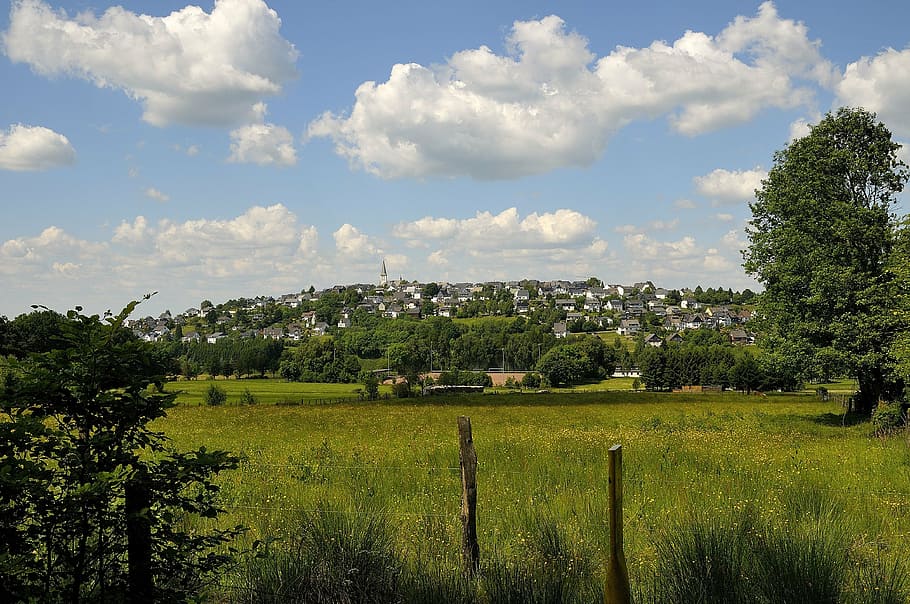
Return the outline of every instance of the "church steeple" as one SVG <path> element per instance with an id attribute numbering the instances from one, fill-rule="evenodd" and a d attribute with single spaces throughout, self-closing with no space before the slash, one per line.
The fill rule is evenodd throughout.
<path id="1" fill-rule="evenodd" d="M 388 279 L 386 267 L 384 259 L 383 259 L 381 264 L 380 281 L 379 285 L 385 287 L 388 283 Z"/>

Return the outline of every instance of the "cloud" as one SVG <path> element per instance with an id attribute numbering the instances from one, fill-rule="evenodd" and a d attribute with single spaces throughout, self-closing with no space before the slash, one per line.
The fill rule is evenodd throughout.
<path id="1" fill-rule="evenodd" d="M 251 124 L 234 130 L 230 133 L 231 141 L 231 154 L 227 161 L 241 163 L 254 163 L 260 165 L 292 166 L 297 163 L 296 151 L 293 145 L 293 136 L 286 128 L 267 123 L 261 124 Z"/>
<path id="2" fill-rule="evenodd" d="M 639 259 L 650 260 L 663 259 L 674 260 L 690 258 L 697 253 L 696 240 L 690 236 L 686 236 L 677 241 L 671 241 L 661 242 L 651 238 L 642 233 L 627 234 L 624 238 L 624 245 L 629 252 Z"/>
<path id="3" fill-rule="evenodd" d="M 655 231 L 673 230 L 677 228 L 679 222 L 679 218 L 675 218 L 671 220 L 654 220 L 648 224 L 650 230 Z"/>
<path id="4" fill-rule="evenodd" d="M 147 221 L 144 216 L 137 216 L 132 224 L 124 220 L 116 229 L 112 241 L 116 243 L 139 243 L 146 239 L 149 231 Z"/>
<path id="5" fill-rule="evenodd" d="M 550 213 L 539 214 L 535 212 L 521 218 L 516 207 L 512 207 L 496 214 L 486 211 L 478 211 L 474 217 L 460 220 L 454 219 L 425 217 L 416 221 L 397 224 L 393 231 L 397 237 L 407 240 L 455 240 L 474 249 L 507 248 L 547 248 L 565 245 L 571 246 L 590 239 L 593 235 L 596 224 L 594 220 L 574 210 L 560 209 Z"/>
<path id="6" fill-rule="evenodd" d="M 716 169 L 707 175 L 696 177 L 693 180 L 698 192 L 713 201 L 716 204 L 732 204 L 750 200 L 754 197 L 754 190 L 761 188 L 761 181 L 767 177 L 767 172 L 757 167 L 751 170 L 730 171 L 723 169 Z"/>
<path id="7" fill-rule="evenodd" d="M 727 248 L 738 251 L 746 248 L 749 244 L 745 239 L 742 231 L 734 229 L 727 232 L 722 238 L 722 244 Z"/>
<path id="8" fill-rule="evenodd" d="M 280 203 L 269 206 L 254 206 L 237 216 L 225 219 L 203 219 L 183 221 L 163 220 L 153 224 L 142 216 L 123 221 L 115 228 L 109 241 L 93 242 L 81 240 L 56 227 L 49 227 L 35 237 L 23 237 L 0 243 L 0 277 L 11 286 L 5 292 L 7 303 L 41 303 L 67 309 L 75 303 L 86 304 L 102 310 L 154 290 L 160 291 L 157 303 L 181 309 L 204 298 L 225 299 L 246 295 L 277 294 L 298 291 L 312 283 L 326 282 L 337 273 L 317 252 L 318 232 L 314 226 L 301 223 L 295 214 Z M 61 282 L 60 276 L 79 277 L 70 284 Z"/>
<path id="9" fill-rule="evenodd" d="M 414 221 L 398 223 L 391 232 L 409 248 L 428 248 L 434 251 L 415 254 L 418 267 L 422 267 L 432 279 L 512 279 L 532 266 L 536 275 L 581 275 L 602 269 L 610 261 L 607 242 L 596 236 L 596 221 L 570 208 L 541 213 L 535 212 L 522 216 L 514 206 L 496 214 L 488 211 L 479 211 L 472 217 L 462 219 L 428 216 Z"/>
<path id="10" fill-rule="evenodd" d="M 4 241 L 0 247 L 0 275 L 15 277 L 19 276 L 27 280 L 46 280 L 51 278 L 52 274 L 61 272 L 61 267 L 65 267 L 68 274 L 72 275 L 80 265 L 104 253 L 107 249 L 107 245 L 78 239 L 57 226 L 50 226 L 34 237 L 23 237 Z M 16 283 L 18 279 L 10 279 L 10 285 Z"/>
<path id="11" fill-rule="evenodd" d="M 679 199 L 673 202 L 673 206 L 680 209 L 695 209 L 697 206 L 695 202 L 691 200 L 687 199 Z"/>
<path id="12" fill-rule="evenodd" d="M 732 222 L 734 218 L 733 214 L 727 213 L 716 213 L 714 216 L 718 221 L 723 222 Z"/>
<path id="13" fill-rule="evenodd" d="M 910 48 L 899 51 L 889 48 L 882 51 L 874 57 L 863 57 L 857 61 L 847 65 L 842 79 L 836 89 L 838 105 L 861 106 L 875 113 L 897 136 L 910 137 Z"/>
<path id="14" fill-rule="evenodd" d="M 810 132 L 810 126 L 808 121 L 804 118 L 800 118 L 790 124 L 789 133 L 789 142 L 807 136 Z"/>
<path id="15" fill-rule="evenodd" d="M 151 199 L 164 203 L 170 200 L 170 196 L 153 187 L 149 187 L 145 192 L 145 195 Z"/>
<path id="16" fill-rule="evenodd" d="M 729 287 L 755 287 L 755 283 L 738 268 L 741 261 L 738 251 L 745 244 L 739 241 L 740 232 L 731 229 L 722 239 L 717 247 L 701 247 L 693 236 L 685 236 L 677 240 L 663 241 L 652 238 L 643 233 L 627 234 L 623 241 L 625 249 L 622 266 L 628 275 L 645 275 L 658 282 L 674 287 L 703 283 L 707 274 L 713 275 L 711 279 L 722 278 Z"/>
<path id="17" fill-rule="evenodd" d="M 180 153 L 184 153 L 190 157 L 194 157 L 198 155 L 200 151 L 199 145 L 191 145 L 184 147 L 179 144 L 174 144 L 172 149 L 176 152 Z"/>
<path id="18" fill-rule="evenodd" d="M 6 132 L 0 131 L 0 169 L 15 171 L 36 171 L 75 164 L 76 154 L 67 137 L 45 127 L 14 124 Z"/>
<path id="19" fill-rule="evenodd" d="M 414 63 L 393 65 L 387 82 L 365 82 L 356 89 L 354 107 L 347 115 L 328 112 L 310 124 L 307 136 L 332 138 L 336 152 L 353 165 L 382 178 L 468 176 L 479 179 L 514 178 L 569 166 L 588 166 L 599 158 L 612 134 L 633 120 L 667 116 L 674 130 L 693 135 L 749 120 L 766 108 L 791 108 L 814 103 L 814 89 L 797 83 L 830 84 L 834 68 L 818 53 L 818 43 L 810 40 L 805 25 L 779 17 L 773 3 L 765 2 L 753 18 L 738 17 L 715 37 L 689 30 L 671 44 L 658 41 L 645 48 L 620 47 L 599 59 L 589 50 L 587 40 L 554 15 L 532 21 L 516 21 L 506 39 L 507 54 L 499 55 L 486 46 L 455 53 L 441 65 L 429 67 Z"/>
<path id="20" fill-rule="evenodd" d="M 143 120 L 158 126 L 174 124 L 226 126 L 256 119 L 260 113 L 256 106 L 264 98 L 280 93 L 285 83 L 297 76 L 295 65 L 298 54 L 294 46 L 280 35 L 280 18 L 261 0 L 218 0 L 209 14 L 192 4 L 161 18 L 136 14 L 118 6 L 110 8 L 99 16 L 86 11 L 71 17 L 39 0 L 15 0 L 12 5 L 9 29 L 2 35 L 2 46 L 12 62 L 28 64 L 36 73 L 49 77 L 64 75 L 85 79 L 100 87 L 120 89 L 143 105 Z"/>
<path id="21" fill-rule="evenodd" d="M 333 233 L 337 252 L 342 256 L 357 260 L 376 256 L 382 253 L 369 237 L 350 224 L 346 223 Z"/>
<path id="22" fill-rule="evenodd" d="M 899 159 L 910 166 L 910 144 L 904 142 L 898 141 L 894 141 L 899 143 L 901 146 L 897 153 L 898 159 Z"/>

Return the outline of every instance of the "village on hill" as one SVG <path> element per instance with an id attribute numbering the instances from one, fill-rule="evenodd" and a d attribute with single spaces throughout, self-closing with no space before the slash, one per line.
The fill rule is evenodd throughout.
<path id="1" fill-rule="evenodd" d="M 464 319 L 495 316 L 530 317 L 546 309 L 552 321 L 552 332 L 557 339 L 572 333 L 612 331 L 622 336 L 644 335 L 645 343 L 656 346 L 679 338 L 679 332 L 706 327 L 723 330 L 732 344 L 754 344 L 755 335 L 744 328 L 752 315 L 749 305 L 755 294 L 748 289 L 741 292 L 720 288 L 668 289 L 657 286 L 650 280 L 631 284 L 607 284 L 595 277 L 582 281 L 528 279 L 508 281 L 462 282 L 421 282 L 389 278 L 383 260 L 377 284 L 336 285 L 321 291 L 311 287 L 298 293 L 235 299 L 216 305 L 209 301 L 175 314 L 168 310 L 156 317 L 149 316 L 131 321 L 130 326 L 136 335 L 147 341 L 175 340 L 214 343 L 223 338 L 268 338 L 276 340 L 298 341 L 309 336 L 320 336 L 351 327 L 357 313 L 393 319 L 403 318 L 417 320 L 433 316 Z"/>

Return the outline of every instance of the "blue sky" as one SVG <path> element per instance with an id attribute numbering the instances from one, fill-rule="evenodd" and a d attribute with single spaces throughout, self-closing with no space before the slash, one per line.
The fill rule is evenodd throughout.
<path id="1" fill-rule="evenodd" d="M 15 316 L 37 303 L 62 310 L 79 304 L 94 312 L 119 307 L 151 290 L 160 292 L 142 310 L 157 313 L 240 296 L 273 295 L 352 282 L 376 282 L 383 257 L 392 276 L 424 281 L 599 277 L 612 284 L 650 279 L 663 286 L 757 287 L 740 267 L 751 194 L 771 164 L 773 153 L 834 107 L 863 105 L 877 112 L 899 141 L 910 140 L 910 3 L 886 2 L 644 2 L 640 3 L 540 2 L 331 2 L 227 0 L 195 6 L 171 1 L 106 3 L 14 1 L 0 17 L 0 205 L 0 314 Z"/>

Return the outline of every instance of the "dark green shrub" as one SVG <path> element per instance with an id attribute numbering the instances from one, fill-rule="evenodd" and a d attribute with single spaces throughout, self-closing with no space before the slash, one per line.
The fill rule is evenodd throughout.
<path id="1" fill-rule="evenodd" d="M 245 388 L 240 397 L 240 405 L 255 405 L 258 401 L 248 388 Z"/>
<path id="2" fill-rule="evenodd" d="M 225 390 L 214 384 L 211 384 L 206 391 L 204 397 L 205 404 L 209 406 L 219 406 L 225 403 L 227 399 L 227 395 Z"/>
<path id="3" fill-rule="evenodd" d="M 400 381 L 392 385 L 392 390 L 394 395 L 398 398 L 406 398 L 411 397 L 412 393 L 410 384 L 406 381 Z"/>
<path id="4" fill-rule="evenodd" d="M 521 381 L 521 386 L 528 388 L 539 388 L 541 384 L 540 374 L 533 372 L 527 372 L 523 377 Z"/>
<path id="5" fill-rule="evenodd" d="M 880 401 L 872 413 L 871 421 L 873 428 L 873 434 L 876 436 L 885 436 L 894 432 L 902 428 L 906 423 L 902 413 L 902 408 L 900 402 L 892 402 Z"/>

